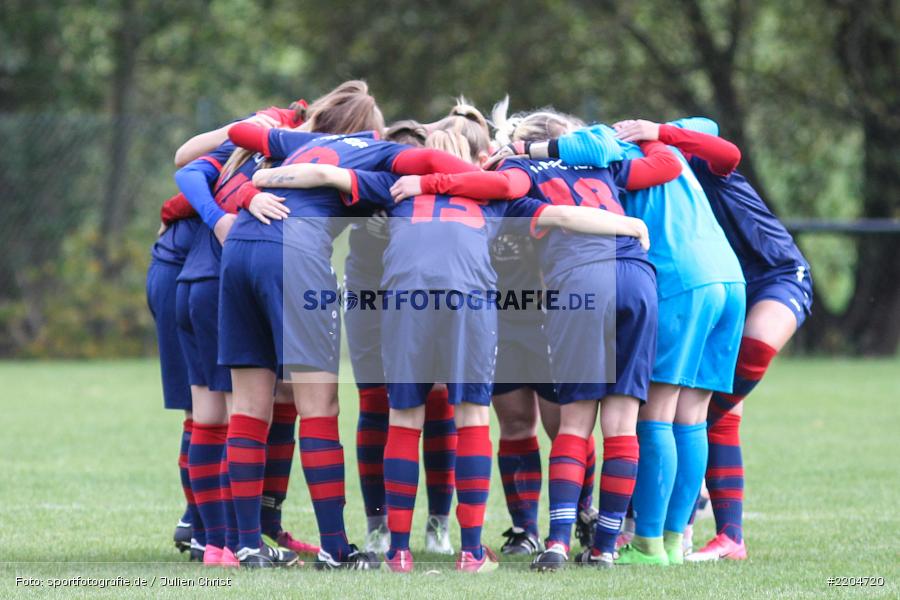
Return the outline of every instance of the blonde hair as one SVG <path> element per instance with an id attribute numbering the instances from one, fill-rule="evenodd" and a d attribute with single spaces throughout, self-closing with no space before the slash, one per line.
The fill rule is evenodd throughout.
<path id="1" fill-rule="evenodd" d="M 467 102 L 465 98 L 461 96 L 457 100 L 457 104 L 452 108 L 449 115 L 435 123 L 431 127 L 431 132 L 426 140 L 426 146 L 448 152 L 470 162 L 477 163 L 479 154 L 490 151 L 490 133 L 487 121 L 479 110 Z"/>
<path id="2" fill-rule="evenodd" d="M 550 139 L 555 139 L 572 130 L 584 126 L 584 122 L 574 116 L 557 111 L 551 107 L 546 107 L 530 112 L 519 112 L 507 118 L 510 97 L 506 96 L 492 108 L 492 122 L 495 128 L 495 139 L 499 144 L 504 145 L 514 141 L 542 141 Z"/>

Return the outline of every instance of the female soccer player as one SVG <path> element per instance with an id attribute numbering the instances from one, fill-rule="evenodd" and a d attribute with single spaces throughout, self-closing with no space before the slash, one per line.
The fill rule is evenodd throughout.
<path id="1" fill-rule="evenodd" d="M 566 564 L 572 527 L 576 519 L 584 476 L 589 437 L 597 420 L 598 404 L 604 441 L 604 463 L 601 478 L 600 513 L 593 547 L 577 557 L 580 564 L 612 566 L 615 540 L 633 489 L 638 453 L 635 425 L 640 404 L 646 399 L 655 342 L 656 308 L 655 278 L 645 252 L 625 236 L 614 241 L 552 233 L 542 251 L 543 275 L 549 289 L 580 291 L 611 288 L 615 291 L 604 311 L 584 312 L 588 318 L 576 318 L 572 313 L 548 312 L 547 323 L 554 377 L 561 406 L 559 432 L 554 438 L 550 462 L 550 531 L 546 549 L 533 561 L 533 569 L 554 570 Z M 519 159 L 505 160 L 497 173 L 424 177 L 417 183 L 425 191 L 513 198 L 528 193 L 559 205 L 576 204 L 620 214 L 624 213 L 616 198 L 620 188 L 634 190 L 663 183 L 678 175 L 677 163 L 661 144 L 646 144 L 647 158 L 617 163 L 621 155 L 614 140 L 607 133 L 605 164 L 600 168 L 569 167 L 557 161 L 530 162 Z M 573 128 L 574 119 L 549 110 L 516 117 L 511 123 L 511 139 L 523 149 L 533 141 L 557 137 Z M 501 104 L 493 119 L 503 132 L 506 108 Z"/>

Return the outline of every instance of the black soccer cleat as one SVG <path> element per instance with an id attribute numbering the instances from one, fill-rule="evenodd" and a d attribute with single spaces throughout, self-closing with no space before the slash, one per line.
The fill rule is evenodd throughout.
<path id="1" fill-rule="evenodd" d="M 503 555 L 533 555 L 542 551 L 543 545 L 538 537 L 532 533 L 518 527 L 513 526 L 505 531 L 502 535 L 506 537 L 506 542 L 502 545 L 500 550 Z"/>
<path id="2" fill-rule="evenodd" d="M 613 553 L 602 553 L 595 555 L 590 547 L 576 555 L 574 561 L 577 565 L 582 566 L 600 568 L 610 568 L 614 566 L 614 557 Z"/>
<path id="3" fill-rule="evenodd" d="M 266 544 L 262 544 L 260 548 L 256 549 L 248 548 L 241 548 L 235 555 L 239 562 L 241 567 L 250 568 L 265 568 L 288 567 L 294 566 L 298 563 L 299 559 L 297 554 L 289 550 L 281 548 L 274 548 Z"/>
<path id="4" fill-rule="evenodd" d="M 202 563 L 203 561 L 205 550 L 205 545 L 199 544 L 195 538 L 191 538 L 190 542 L 189 551 L 189 561 L 196 561 Z"/>
<path id="5" fill-rule="evenodd" d="M 536 556 L 531 565 L 531 569 L 543 572 L 554 571 L 566 567 L 568 558 L 565 547 L 561 544 L 557 543 L 553 543 L 545 550 Z"/>
<path id="6" fill-rule="evenodd" d="M 316 570 L 336 570 L 340 569 L 351 570 L 376 570 L 380 569 L 381 562 L 375 553 L 371 552 L 360 552 L 356 546 L 351 544 L 350 547 L 351 551 L 343 561 L 336 561 L 330 554 L 324 550 L 319 551 L 315 564 Z"/>
<path id="7" fill-rule="evenodd" d="M 599 514 L 598 510 L 590 505 L 588 508 L 580 510 L 575 525 L 575 534 L 580 544 L 584 548 L 590 548 L 592 544 L 595 529 Z"/>
<path id="8" fill-rule="evenodd" d="M 174 545 L 179 552 L 185 552 L 191 550 L 192 524 L 179 520 L 174 531 L 173 537 Z"/>

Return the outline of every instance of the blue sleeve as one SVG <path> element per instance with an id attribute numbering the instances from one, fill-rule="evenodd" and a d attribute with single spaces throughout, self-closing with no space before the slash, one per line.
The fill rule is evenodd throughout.
<path id="1" fill-rule="evenodd" d="M 566 163 L 577 165 L 586 165 L 604 168 L 613 162 L 622 160 L 624 152 L 612 129 L 602 124 L 598 124 L 590 127 L 580 129 L 562 136 L 556 141 L 559 157 Z"/>
<path id="2" fill-rule="evenodd" d="M 212 155 L 207 155 L 191 162 L 177 171 L 175 175 L 175 181 L 180 190 L 199 215 L 204 223 L 211 229 L 225 213 L 217 203 L 212 193 L 213 188 L 220 174 L 222 162 Z"/>
<path id="3" fill-rule="evenodd" d="M 379 171 L 350 170 L 352 182 L 350 198 L 345 198 L 345 203 L 349 205 L 355 205 L 361 202 L 369 204 L 380 208 L 391 207 L 395 204 L 390 192 L 391 187 L 400 177 L 387 172 Z"/>
<path id="4" fill-rule="evenodd" d="M 310 132 L 305 132 L 275 128 L 271 128 L 268 132 L 267 139 L 267 146 L 265 153 L 268 156 L 275 159 L 284 159 L 301 147 L 325 134 Z"/>
<path id="5" fill-rule="evenodd" d="M 719 136 L 719 127 L 716 121 L 703 117 L 687 117 L 667 123 L 680 128 L 715 136 Z"/>

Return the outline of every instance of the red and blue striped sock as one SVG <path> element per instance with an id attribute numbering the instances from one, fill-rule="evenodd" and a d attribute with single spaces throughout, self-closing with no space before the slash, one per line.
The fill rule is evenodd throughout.
<path id="1" fill-rule="evenodd" d="M 239 542 L 237 518 L 232 496 L 230 478 L 228 473 L 227 450 L 227 444 L 221 456 L 220 469 L 220 483 L 225 514 L 226 530 L 226 546 L 235 553 L 239 548 Z"/>
<path id="2" fill-rule="evenodd" d="M 260 512 L 265 466 L 266 441 L 268 433 L 269 422 L 242 414 L 233 414 L 230 420 L 227 437 L 227 456 L 231 493 L 238 526 L 239 548 L 258 549 L 262 543 L 260 525 Z"/>
<path id="3" fill-rule="evenodd" d="M 384 456 L 384 472 L 388 525 L 391 535 L 391 540 L 388 558 L 392 557 L 397 550 L 408 550 L 411 526 L 419 479 L 419 441 L 422 432 L 418 429 L 390 426 Z"/>
<path id="4" fill-rule="evenodd" d="M 228 426 L 224 424 L 206 424 L 194 423 L 189 453 L 189 473 L 193 495 L 204 524 L 206 543 L 218 548 L 225 547 L 226 526 L 222 497 L 220 471 L 221 457 L 225 446 Z"/>
<path id="5" fill-rule="evenodd" d="M 547 542 L 563 544 L 568 550 L 570 542 L 572 528 L 577 516 L 579 496 L 583 487 L 588 440 L 578 436 L 567 434 L 558 434 L 552 443 L 549 463 L 549 485 L 550 527 Z"/>
<path id="6" fill-rule="evenodd" d="M 481 559 L 483 555 L 481 539 L 482 528 L 484 523 L 485 507 L 489 492 L 492 456 L 492 452 L 489 426 L 471 426 L 458 428 L 458 442 L 456 466 L 456 487 L 458 503 L 456 513 L 461 530 L 461 549 L 472 553 L 476 559 Z"/>
<path id="7" fill-rule="evenodd" d="M 538 509 L 542 480 L 541 461 L 537 436 L 515 440 L 501 439 L 499 443 L 498 458 L 498 465 L 504 489 L 508 510 L 514 526 L 538 536 Z"/>
<path id="8" fill-rule="evenodd" d="M 744 471 L 740 443 L 739 430 L 741 416 L 730 412 L 708 428 L 709 450 L 709 460 L 706 479 L 716 522 L 717 533 L 723 533 L 737 543 L 742 542 L 742 515 L 744 491 Z"/>
<path id="9" fill-rule="evenodd" d="M 185 419 L 183 422 L 183 428 L 181 434 L 179 456 L 178 461 L 179 473 L 182 489 L 186 502 L 186 510 L 180 521 L 187 523 L 192 523 L 195 508 L 193 508 L 194 502 L 190 486 L 190 480 L 188 468 L 188 455 L 193 427 L 193 419 Z"/>
<path id="10" fill-rule="evenodd" d="M 750 393 L 762 379 L 772 360 L 778 352 L 775 348 L 759 340 L 747 337 L 742 337 L 738 359 L 735 371 L 732 395 L 714 392 L 709 406 L 707 423 L 711 426 L 728 413 Z"/>
<path id="11" fill-rule="evenodd" d="M 385 385 L 359 389 L 360 409 L 357 426 L 356 449 L 360 483 L 365 511 L 368 517 L 381 516 L 385 514 L 385 490 L 383 466 L 385 445 L 387 438 L 389 414 L 387 391 Z"/>
<path id="12" fill-rule="evenodd" d="M 593 493 L 595 481 L 596 458 L 595 447 L 595 440 L 593 434 L 587 439 L 587 444 L 584 479 L 579 497 L 578 506 L 579 510 L 585 510 L 591 507 L 593 500 Z"/>
<path id="13" fill-rule="evenodd" d="M 607 552 L 612 553 L 615 549 L 616 540 L 621 529 L 631 501 L 636 481 L 639 453 L 637 435 L 603 438 L 603 461 L 601 470 L 599 500 L 599 516 L 593 542 L 593 551 L 598 552 Z"/>
<path id="14" fill-rule="evenodd" d="M 345 489 L 344 452 L 339 440 L 338 417 L 300 418 L 300 452 L 301 462 L 312 500 L 320 535 L 320 546 L 336 560 L 342 560 L 348 555 L 350 550 L 345 531 L 343 513 L 345 502 Z"/>
<path id="15" fill-rule="evenodd" d="M 454 406 L 448 402 L 448 393 L 445 387 L 438 390 L 432 390 L 427 397 L 425 421 L 423 431 L 423 462 L 425 470 L 429 515 L 449 516 L 454 490 L 456 454 L 458 438 L 454 417 Z"/>
<path id="16" fill-rule="evenodd" d="M 274 403 L 273 416 L 267 440 L 266 459 L 261 512 L 261 525 L 263 533 L 274 539 L 283 530 L 281 521 L 282 505 L 287 493 L 295 444 L 295 433 L 297 417 L 297 411 L 293 403 Z"/>

